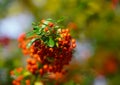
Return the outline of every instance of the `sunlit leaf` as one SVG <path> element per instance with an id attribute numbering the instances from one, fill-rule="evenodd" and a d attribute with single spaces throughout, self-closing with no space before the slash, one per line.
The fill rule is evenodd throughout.
<path id="1" fill-rule="evenodd" d="M 43 83 L 41 82 L 35 82 L 34 85 L 43 85 Z"/>
<path id="2" fill-rule="evenodd" d="M 44 23 L 41 28 L 45 28 L 46 26 Z"/>
<path id="3" fill-rule="evenodd" d="M 44 25 L 48 25 L 49 21 L 44 21 L 43 23 Z"/>
<path id="4" fill-rule="evenodd" d="M 36 33 L 33 31 L 26 33 L 26 37 L 30 37 L 34 35 Z"/>
<path id="5" fill-rule="evenodd" d="M 33 26 L 33 30 L 36 30 L 40 28 L 39 26 Z"/>
<path id="6" fill-rule="evenodd" d="M 27 48 L 28 48 L 37 40 L 39 40 L 39 38 L 35 38 L 33 39 L 27 44 Z"/>
<path id="7" fill-rule="evenodd" d="M 57 43 L 56 41 L 56 46 L 59 47 L 58 41 Z"/>
<path id="8" fill-rule="evenodd" d="M 47 43 L 49 47 L 54 47 L 55 43 L 52 37 L 49 37 L 49 39 L 48 43 Z"/>
<path id="9" fill-rule="evenodd" d="M 25 71 L 23 74 L 24 77 L 30 76 L 32 74 L 28 71 Z"/>
<path id="10" fill-rule="evenodd" d="M 45 20 L 53 22 L 53 19 L 49 18 Z"/>

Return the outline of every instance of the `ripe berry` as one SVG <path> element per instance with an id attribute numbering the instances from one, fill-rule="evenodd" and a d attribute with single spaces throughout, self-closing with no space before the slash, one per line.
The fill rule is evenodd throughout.
<path id="1" fill-rule="evenodd" d="M 25 80 L 26 85 L 30 85 L 30 80 Z"/>
<path id="2" fill-rule="evenodd" d="M 72 44 L 72 47 L 75 48 L 76 46 L 76 44 Z"/>
<path id="3" fill-rule="evenodd" d="M 48 70 L 48 65 L 46 63 L 43 67 L 44 70 Z"/>
<path id="4" fill-rule="evenodd" d="M 41 68 L 39 71 L 40 75 L 42 76 L 44 74 L 44 70 Z"/>
<path id="5" fill-rule="evenodd" d="M 53 27 L 54 25 L 51 21 L 50 23 L 49 21 L 48 26 Z"/>
<path id="6" fill-rule="evenodd" d="M 77 41 L 74 39 L 72 39 L 72 43 L 75 43 Z"/>
<path id="7" fill-rule="evenodd" d="M 47 32 L 49 30 L 47 26 L 45 29 L 44 27 L 44 31 Z"/>

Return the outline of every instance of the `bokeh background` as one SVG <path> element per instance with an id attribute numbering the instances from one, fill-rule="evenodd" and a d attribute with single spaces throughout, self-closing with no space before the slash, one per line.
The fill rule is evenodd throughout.
<path id="1" fill-rule="evenodd" d="M 77 46 L 75 50 L 74 57 L 70 64 L 68 73 L 65 78 L 67 81 L 62 83 L 64 84 L 62 85 L 120 85 L 120 30 L 120 0 L 0 0 L 0 85 L 11 85 L 11 80 L 12 80 L 9 74 L 9 71 L 17 67 L 26 65 L 25 64 L 25 59 L 21 51 L 18 47 L 17 38 L 22 32 L 26 32 L 30 30 L 31 30 L 32 26 L 31 24 L 34 20 L 34 22 L 38 21 L 42 19 L 50 18 L 57 19 L 64 16 L 65 20 L 60 24 L 71 30 L 71 32 L 72 36 L 76 39 L 77 43 Z M 51 85 L 49 81 L 48 85 Z"/>

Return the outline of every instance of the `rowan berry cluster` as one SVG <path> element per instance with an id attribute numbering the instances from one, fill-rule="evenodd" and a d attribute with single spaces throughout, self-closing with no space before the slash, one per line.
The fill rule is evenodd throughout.
<path id="1" fill-rule="evenodd" d="M 24 77 L 23 72 L 24 72 L 22 67 L 18 67 L 20 68 L 17 68 L 13 71 L 10 72 L 10 75 L 14 78 L 16 79 L 12 81 L 12 84 L 15 85 L 21 85 L 21 83 L 24 83 L 26 85 L 31 85 L 30 82 L 30 81 L 31 80 L 27 79 L 24 81 L 21 80 L 25 79 L 25 75 Z"/>
<path id="2" fill-rule="evenodd" d="M 66 64 L 67 66 L 71 60 L 73 52 L 73 50 L 76 46 L 76 42 L 75 39 L 72 38 L 70 34 L 69 28 L 65 29 L 61 29 L 61 27 L 57 25 L 58 24 L 51 19 L 46 19 L 48 20 L 42 20 L 38 23 L 33 23 L 33 29 L 32 31 L 25 34 L 24 32 L 18 39 L 19 42 L 19 46 L 22 50 L 23 54 L 31 56 L 27 59 L 27 62 L 26 69 L 32 73 L 32 74 L 37 75 L 43 76 L 45 74 L 50 73 L 63 72 L 63 68 Z M 14 85 L 16 85 L 15 83 Z"/>

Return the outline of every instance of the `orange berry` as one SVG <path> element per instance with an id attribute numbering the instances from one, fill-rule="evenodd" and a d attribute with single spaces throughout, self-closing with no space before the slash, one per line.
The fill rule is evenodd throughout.
<path id="1" fill-rule="evenodd" d="M 26 55 L 28 54 L 28 51 L 27 50 L 23 50 L 23 54 Z"/>
<path id="2" fill-rule="evenodd" d="M 38 57 L 37 59 L 41 64 L 42 61 L 40 57 Z"/>
<path id="3" fill-rule="evenodd" d="M 19 73 L 22 72 L 23 68 L 21 67 L 20 67 L 15 70 Z"/>
<path id="4" fill-rule="evenodd" d="M 33 60 L 32 58 L 31 63 L 32 65 L 36 64 L 36 60 Z"/>
<path id="5" fill-rule="evenodd" d="M 49 21 L 48 26 L 53 27 L 54 25 L 51 21 L 50 23 Z"/>
<path id="6" fill-rule="evenodd" d="M 60 38 L 58 38 L 58 41 L 62 41 L 62 39 Z"/>
<path id="7" fill-rule="evenodd" d="M 62 33 L 66 32 L 65 31 L 65 29 L 62 29 Z"/>
<path id="8" fill-rule="evenodd" d="M 65 44 L 68 44 L 68 41 L 64 41 Z"/>
<path id="9" fill-rule="evenodd" d="M 53 52 L 53 48 L 49 48 L 50 51 Z"/>
<path id="10" fill-rule="evenodd" d="M 67 33 L 71 31 L 67 28 L 65 31 L 66 31 Z"/>
<path id="11" fill-rule="evenodd" d="M 76 46 L 76 44 L 72 44 L 72 47 L 75 48 Z"/>
<path id="12" fill-rule="evenodd" d="M 67 50 L 67 47 L 62 48 L 65 50 Z"/>
<path id="13" fill-rule="evenodd" d="M 33 57 L 36 59 L 39 57 L 38 53 L 37 55 L 36 53 Z"/>
<path id="14" fill-rule="evenodd" d="M 26 43 L 24 41 L 21 46 L 23 49 L 26 49 Z"/>
<path id="15" fill-rule="evenodd" d="M 20 82 L 23 78 L 23 76 L 21 75 L 17 78 L 17 82 L 18 80 Z"/>
<path id="16" fill-rule="evenodd" d="M 73 38 L 71 42 L 74 43 L 77 41 L 74 39 Z"/>
<path id="17" fill-rule="evenodd" d="M 12 83 L 14 85 L 16 85 L 17 81 L 15 80 L 13 80 Z"/>
<path id="18" fill-rule="evenodd" d="M 67 36 L 70 36 L 70 33 L 68 33 Z"/>
<path id="19" fill-rule="evenodd" d="M 14 70 L 10 71 L 10 75 L 14 75 L 14 71 L 12 71 Z"/>
<path id="20" fill-rule="evenodd" d="M 42 76 L 44 73 L 43 69 L 40 69 L 39 72 Z"/>
<path id="21" fill-rule="evenodd" d="M 47 32 L 49 30 L 47 26 L 45 29 L 44 27 L 44 31 Z"/>
<path id="22" fill-rule="evenodd" d="M 53 69 L 53 67 L 51 66 L 49 66 L 49 69 L 48 69 L 50 73 Z"/>
<path id="23" fill-rule="evenodd" d="M 16 84 L 14 85 L 21 85 L 20 82 L 16 82 Z"/>
<path id="24" fill-rule="evenodd" d="M 32 49 L 31 47 L 30 52 L 33 53 L 34 51 L 33 47 Z"/>
<path id="25" fill-rule="evenodd" d="M 29 63 L 31 63 L 31 59 L 29 57 L 27 60 L 27 63 L 31 64 Z"/>
<path id="26" fill-rule="evenodd" d="M 39 69 L 38 68 L 38 65 L 36 64 L 31 67 L 35 70 Z"/>
<path id="27" fill-rule="evenodd" d="M 22 33 L 18 38 L 18 42 L 22 42 L 23 41 L 25 37 L 25 33 Z"/>
<path id="28" fill-rule="evenodd" d="M 68 35 L 65 33 L 62 35 L 65 37 Z"/>
<path id="29" fill-rule="evenodd" d="M 25 81 L 26 85 L 30 85 L 30 80 L 27 80 Z"/>
<path id="30" fill-rule="evenodd" d="M 33 57 L 33 53 L 29 53 L 30 57 Z"/>
<path id="31" fill-rule="evenodd" d="M 28 70 L 32 73 L 34 73 L 34 70 L 31 68 Z"/>
<path id="32" fill-rule="evenodd" d="M 48 65 L 46 63 L 43 67 L 44 70 L 48 70 Z"/>
<path id="33" fill-rule="evenodd" d="M 55 75 L 55 80 L 57 80 L 63 78 L 63 74 L 58 72 L 56 72 Z"/>

